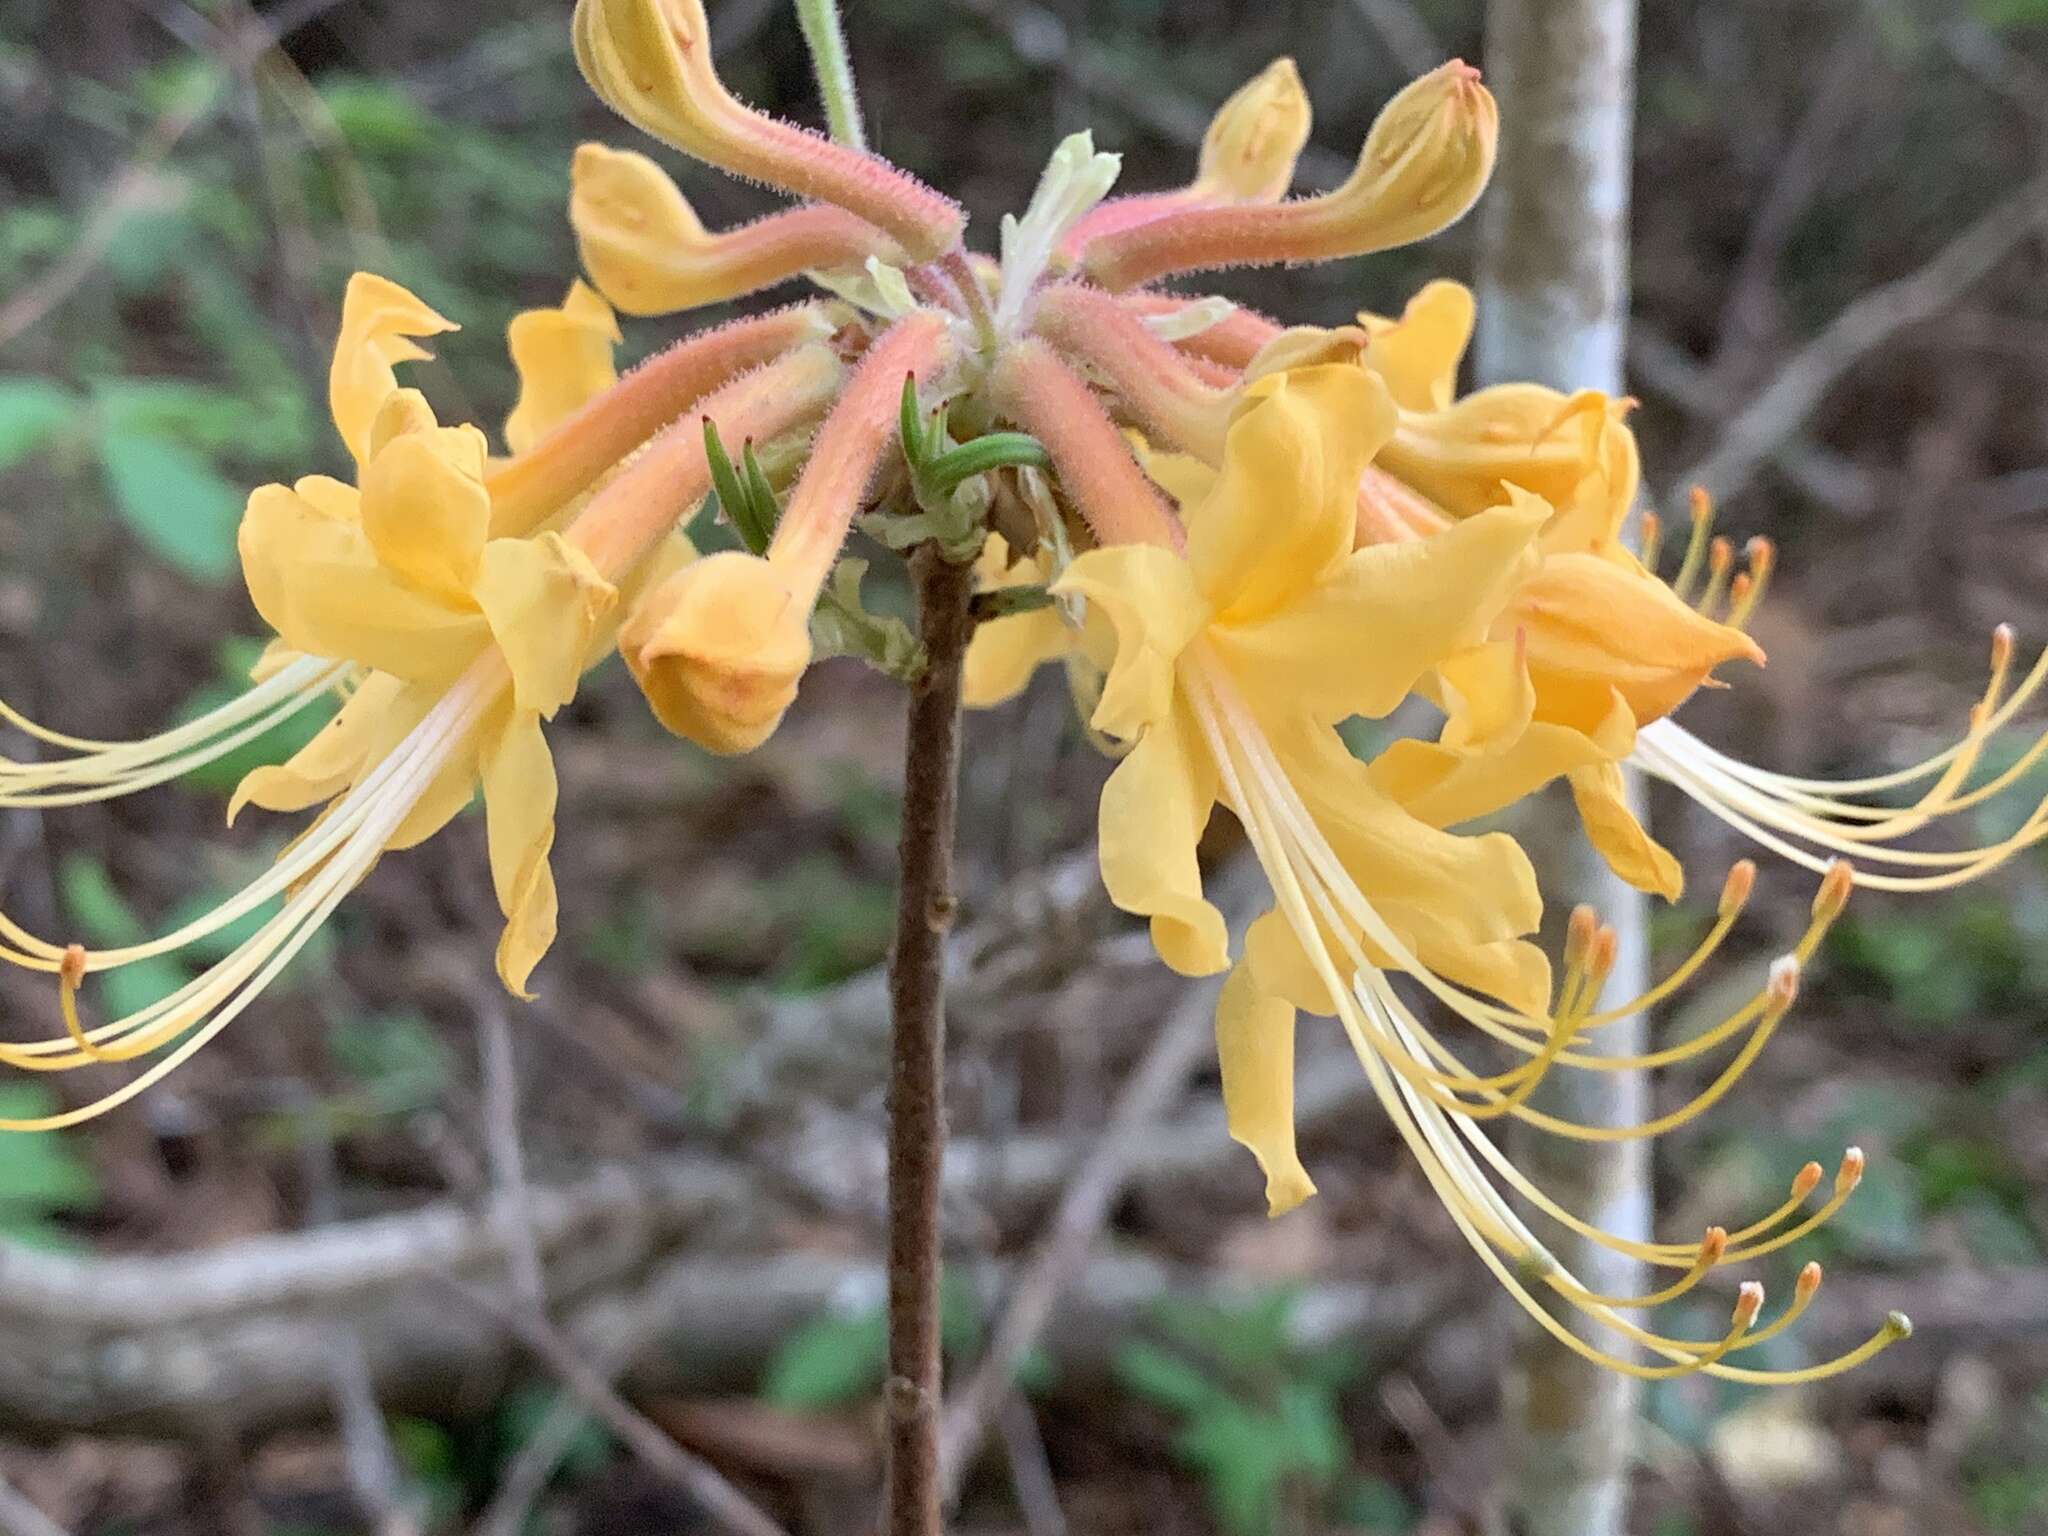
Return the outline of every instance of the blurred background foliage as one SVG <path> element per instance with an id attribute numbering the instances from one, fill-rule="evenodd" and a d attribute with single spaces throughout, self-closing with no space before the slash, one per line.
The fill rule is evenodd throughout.
<path id="1" fill-rule="evenodd" d="M 512 399 L 502 328 L 517 309 L 557 301 L 575 265 L 564 214 L 569 149 L 583 137 L 633 144 L 575 77 L 560 0 L 421 7 L 374 0 L 0 0 L 0 695 L 57 728 L 116 737 L 206 709 L 240 681 L 261 641 L 236 579 L 234 525 L 251 484 L 346 467 L 324 416 L 324 361 L 349 270 L 387 272 L 464 325 L 416 375 L 443 414 L 497 425 Z M 2006 1309 L 1931 1331 L 1841 1391 L 1765 1400 L 1696 1380 L 1659 1389 L 1642 1455 L 1643 1530 L 1666 1536 L 1800 1529 L 1854 1536 L 2048 1531 L 2048 859 L 2032 856 L 1986 886 L 1915 906 L 1860 896 L 1748 1090 L 1658 1151 L 1669 1231 L 1777 1203 L 1790 1169 L 1862 1144 L 1872 1171 L 1840 1221 L 1764 1277 L 1779 1296 L 1808 1255 L 1857 1298 L 1938 1317 L 1958 1277 L 1994 1276 Z M 805 998 L 867 974 L 888 943 L 896 704 L 876 679 L 836 666 L 813 676 L 788 729 L 757 758 L 715 763 L 660 736 L 615 668 L 561 722 L 563 936 L 536 1008 L 516 1013 L 525 1136 L 537 1180 L 673 1146 L 716 1149 L 786 1180 L 776 1149 L 837 1115 L 871 1135 L 879 1109 L 861 1073 L 766 1115 L 748 1096 L 765 998 Z M 2048 7 L 2039 0 L 1646 0 L 1642 23 L 1633 364 L 1652 489 L 1668 507 L 1732 418 L 1865 294 L 1923 269 L 1976 218 L 2048 182 Z M 1090 1378 L 1037 1358 L 1026 1373 L 1049 1477 L 1073 1530 L 1446 1533 L 1479 1528 L 1494 1436 L 1484 1291 L 1458 1292 L 1429 1328 L 1473 1337 L 1464 1377 L 1424 1369 L 1422 1344 L 1365 1352 L 1305 1320 L 1311 1282 L 1438 1283 L 1465 1261 L 1381 1125 L 1354 1115 L 1309 1137 L 1324 1198 L 1269 1230 L 1248 1163 L 1231 1163 L 1200 1202 L 1124 1201 L 1111 1242 L 1234 1281 L 1232 1302 L 1163 1301 Z M 1844 376 L 1783 427 L 1723 523 L 1780 540 L 1784 574 L 1757 627 L 1774 665 L 1687 716 L 1716 742 L 1798 772 L 1904 760 L 1952 731 L 1979 685 L 1986 631 L 2009 618 L 2029 646 L 2048 636 L 2048 252 L 2038 231 L 1910 326 L 1857 332 Z M 244 1023 L 165 1088 L 82 1133 L 0 1142 L 0 1239 L 79 1252 L 158 1253 L 480 1192 L 477 977 L 494 919 L 476 825 L 464 823 L 431 855 L 391 860 Z M 847 19 L 874 140 L 965 201 L 982 229 L 1022 202 L 1057 137 L 1091 125 L 1135 190 L 1180 180 L 1211 105 L 1275 53 L 1299 57 L 1319 114 L 1304 186 L 1340 177 L 1377 105 L 1413 71 L 1482 48 L 1477 0 L 852 0 Z M 31 928 L 114 944 L 174 926 L 261 867 L 289 833 L 276 824 L 217 825 L 234 780 L 319 725 L 305 717 L 184 783 L 96 812 L 0 817 L 0 899 Z M 320 1427 L 241 1441 L 10 1440 L 0 1470 L 77 1532 L 361 1529 L 340 1442 Z M 956 1068 L 964 1133 L 1086 1138 L 1173 993 L 1090 990 L 1087 958 L 1119 938 L 1096 914 L 1061 954 L 1078 976 L 1046 1016 L 967 1023 Z M 711 1432 L 688 1401 L 649 1405 L 805 1531 L 845 1531 L 848 1499 L 806 1493 L 845 1441 L 857 1462 L 880 1370 L 880 1312 L 860 1296 L 795 1330 L 755 1367 L 745 1445 Z M 1101 770 L 1053 678 L 971 734 L 963 859 L 970 917 L 1087 845 Z M 455 1408 L 387 1420 L 411 1519 L 430 1531 L 462 1528 L 550 1415 L 560 1393 L 543 1370 Z M 1228 276 L 1230 294 L 1301 321 L 1395 308 L 1428 275 L 1469 276 L 1470 230 L 1341 268 Z M 532 1529 L 598 1532 L 685 1520 L 688 1504 L 587 1425 L 534 1509 Z M 738 94 L 809 122 L 816 110 L 797 26 L 781 0 L 712 0 L 720 67 Z M 804 1187 L 785 1214 L 727 1235 L 742 1248 L 871 1252 L 874 1194 Z M 1767 871 L 1764 900 L 1696 1005 L 1706 1012 L 1799 924 L 1804 881 Z M 1709 888 L 1739 849 L 1719 827 L 1660 800 L 1661 829 Z M 714 228 L 769 208 L 765 194 L 684 169 L 683 186 Z M 184 957 L 115 973 L 96 1006 L 121 1012 L 193 975 Z M 1029 1514 L 999 1468 L 974 1484 L 969 1528 L 1012 1530 Z M 53 999 L 15 972 L 0 976 L 0 1028 L 43 1034 Z M 73 1080 L 0 1085 L 0 1114 L 39 1113 L 81 1090 Z M 949 1297 L 949 1345 L 969 1361 L 987 1323 L 985 1297 Z M 1679 955 L 1704 922 L 1697 902 L 1659 916 L 1659 946 Z M 629 358 L 675 331 L 629 323 Z M 976 1238 L 993 1254 L 1025 1247 L 1028 1229 Z"/>

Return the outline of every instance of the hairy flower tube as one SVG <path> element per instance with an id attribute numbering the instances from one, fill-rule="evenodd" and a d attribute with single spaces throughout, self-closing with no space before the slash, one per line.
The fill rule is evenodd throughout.
<path id="1" fill-rule="evenodd" d="M 1297 1016 L 1334 1016 L 1391 1123 L 1462 1235 L 1520 1306 L 1586 1357 L 1633 1374 L 1798 1382 L 1848 1368 L 1906 1332 L 1896 1316 L 1846 1356 L 1781 1373 L 1739 1363 L 1798 1319 L 1821 1282 L 1809 1264 L 1776 1315 L 1744 1284 L 1718 1337 L 1658 1333 L 1629 1318 L 1807 1236 L 1852 1197 L 1864 1161 L 1800 1168 L 1777 1209 L 1682 1242 L 1623 1239 L 1555 1199 L 1504 1151 L 1495 1121 L 1589 1142 L 1662 1135 L 1718 1104 L 1769 1045 L 1853 885 L 1932 890 L 1981 875 L 2048 834 L 2040 806 L 2012 834 L 1954 853 L 1905 841 L 2012 788 L 2048 747 L 1974 784 L 1989 743 L 2048 682 L 2048 659 L 2015 682 L 2010 634 L 1994 639 L 1991 681 L 1960 742 L 1907 769 L 1837 783 L 1765 772 L 1700 743 L 1671 718 L 1694 691 L 1763 657 L 1746 630 L 1774 561 L 1762 543 L 1740 561 L 1700 507 L 1678 577 L 1620 537 L 1641 478 L 1626 402 L 1523 385 L 1456 393 L 1474 302 L 1457 284 L 1431 283 L 1397 316 L 1294 328 L 1161 279 L 1223 267 L 1344 258 L 1433 234 L 1470 208 L 1492 167 L 1497 115 L 1476 71 L 1454 61 L 1409 85 L 1380 112 L 1344 185 L 1317 197 L 1287 197 L 1311 116 L 1297 71 L 1278 60 L 1223 104 L 1185 186 L 1110 199 L 1120 164 L 1081 133 L 1057 147 L 1027 208 L 1003 222 L 994 256 L 968 251 L 960 208 L 883 158 L 774 120 L 736 101 L 717 77 L 698 0 L 578 0 L 572 38 L 585 78 L 624 118 L 693 158 L 793 195 L 793 207 L 713 233 L 653 158 L 589 143 L 569 170 L 569 215 L 589 284 L 515 321 L 508 339 L 522 387 L 497 457 L 474 426 L 446 426 L 396 372 L 449 323 L 395 284 L 363 275 L 350 286 L 329 391 L 354 483 L 313 476 L 252 495 L 241 542 L 249 592 L 278 637 L 240 700 L 140 743 L 106 743 L 19 724 L 47 760 L 0 763 L 0 807 L 64 807 L 150 788 L 257 738 L 283 718 L 340 692 L 336 721 L 293 759 L 250 775 L 235 804 L 318 813 L 271 870 L 207 917 L 146 944 L 92 951 L 0 924 L 0 959 L 55 976 L 64 1033 L 0 1050 L 24 1071 L 156 1058 L 112 1095 L 34 1125 L 68 1124 L 141 1092 L 241 1014 L 382 855 L 432 835 L 482 786 L 506 986 L 523 993 L 554 932 L 554 776 L 543 725 L 615 647 L 662 725 L 717 753 L 751 750 L 775 732 L 818 656 L 843 651 L 914 680 L 922 660 L 908 632 L 861 608 L 843 547 L 857 526 L 888 548 L 975 565 L 982 621 L 963 668 L 969 704 L 1009 699 L 1044 661 L 1064 660 L 1089 728 L 1121 751 L 1099 807 L 1102 879 L 1178 972 L 1226 975 L 1216 1025 L 1229 1130 L 1257 1159 L 1276 1214 L 1313 1193 L 1292 1123 Z M 1761 844 L 1820 876 L 1805 930 L 1735 1008 L 1686 1039 L 1632 1055 L 1601 1050 L 1601 1030 L 1684 989 L 1736 929 L 1759 874 L 1737 863 L 1698 946 L 1638 998 L 1603 997 L 1617 942 L 1592 911 L 1574 912 L 1555 956 L 1533 941 L 1542 911 L 1534 870 L 1511 836 L 1457 828 L 1564 777 L 1593 843 L 1628 880 L 1676 898 L 1683 874 L 1619 794 L 1621 764 L 1663 776 Z M 1713 1076 L 1675 1107 L 1636 1126 L 1579 1125 L 1543 1110 L 1534 1090 L 1552 1073 L 1637 1071 L 1714 1061 Z M 94 1025 L 80 1003 L 89 976 L 191 944 L 256 914 L 259 928 L 185 987 L 130 1016 Z M 829 294 L 698 334 L 618 375 L 616 316 L 682 313 L 802 278 Z M 1240 823 L 1273 897 L 1237 950 L 1204 889 L 1196 843 L 1219 807 Z M 1643 1296 L 1599 1295 L 1563 1267 L 1530 1224 L 1550 1222 L 1666 1272 Z M 1360 760 L 1337 728 L 1422 696 L 1443 711 L 1442 731 Z M 740 545 L 697 558 L 673 531 L 714 490 Z"/>

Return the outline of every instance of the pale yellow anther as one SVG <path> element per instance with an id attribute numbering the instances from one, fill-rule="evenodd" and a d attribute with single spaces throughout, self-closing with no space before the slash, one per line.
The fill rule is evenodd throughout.
<path id="1" fill-rule="evenodd" d="M 1765 1290 L 1760 1282 L 1746 1281 L 1740 1286 L 1731 1321 L 1737 1329 L 1746 1329 L 1753 1323 L 1765 1302 Z"/>
<path id="2" fill-rule="evenodd" d="M 1835 1180 L 1835 1191 L 1838 1196 L 1846 1196 L 1859 1185 L 1866 1167 L 1866 1156 L 1860 1148 L 1850 1147 L 1845 1152 Z"/>
<path id="3" fill-rule="evenodd" d="M 1812 904 L 1812 915 L 1816 924 L 1824 925 L 1832 923 L 1845 907 L 1854 887 L 1854 869 L 1848 861 L 1836 858 L 1830 862 Z"/>
<path id="4" fill-rule="evenodd" d="M 1804 1200 L 1821 1182 L 1825 1174 L 1823 1166 L 1818 1161 L 1810 1161 L 1799 1170 L 1791 1185 L 1791 1199 L 1796 1202 Z"/>
<path id="5" fill-rule="evenodd" d="M 1744 858 L 1732 866 L 1726 878 L 1717 911 L 1720 918 L 1728 918 L 1740 911 L 1751 898 L 1757 878 L 1757 867 L 1753 860 Z"/>
<path id="6" fill-rule="evenodd" d="M 1595 987 L 1612 972 L 1618 956 L 1618 933 L 1612 926 L 1602 925 L 1594 937 L 1587 958 L 1587 968 L 1591 984 Z"/>
<path id="7" fill-rule="evenodd" d="M 1578 966 L 1585 962 L 1600 926 L 1596 910 L 1591 905 L 1581 904 L 1574 908 L 1569 918 L 1563 950 L 1563 958 L 1568 966 Z"/>
<path id="8" fill-rule="evenodd" d="M 1774 1012 L 1782 1012 L 1792 1006 L 1798 995 L 1801 973 L 1799 962 L 1794 956 L 1786 955 L 1775 960 L 1770 969 L 1766 990 L 1767 1007 Z"/>
<path id="9" fill-rule="evenodd" d="M 1230 96 L 1214 115 L 1201 146 L 1198 175 L 1190 190 L 1236 202 L 1265 203 L 1284 197 L 1311 126 L 1311 106 L 1293 59 L 1284 57 L 1275 60 Z"/>

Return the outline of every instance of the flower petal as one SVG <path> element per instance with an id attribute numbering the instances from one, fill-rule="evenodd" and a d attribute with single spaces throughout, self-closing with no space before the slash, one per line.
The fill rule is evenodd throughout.
<path id="1" fill-rule="evenodd" d="M 1052 589 L 1056 596 L 1079 596 L 1107 616 L 1115 634 L 1114 658 L 1091 723 L 1099 730 L 1130 740 L 1169 716 L 1172 708 L 1175 663 L 1208 617 L 1187 562 L 1163 546 L 1129 544 L 1098 548 L 1076 558 Z"/>
<path id="2" fill-rule="evenodd" d="M 1225 981 L 1217 1005 L 1216 1032 L 1223 1098 L 1230 1137 L 1251 1151 L 1265 1174 L 1269 1215 L 1278 1217 L 1315 1194 L 1315 1186 L 1298 1158 L 1294 1120 L 1295 1010 L 1289 1003 L 1260 992 L 1249 967 L 1240 963 Z"/>
<path id="3" fill-rule="evenodd" d="M 1352 550 L 1356 526 L 1356 497 L 1363 470 L 1395 424 L 1392 404 L 1376 377 L 1353 365 L 1322 365 L 1269 376 L 1249 388 L 1246 402 L 1228 429 L 1221 471 L 1211 492 L 1188 511 L 1188 560 L 1196 583 L 1212 610 L 1226 622 L 1245 623 L 1267 616 L 1299 600 Z"/>
<path id="4" fill-rule="evenodd" d="M 1105 888 L 1113 903 L 1125 911 L 1150 918 L 1154 946 L 1167 966 L 1185 975 L 1213 974 L 1228 965 L 1227 929 L 1220 912 L 1203 897 L 1197 847 L 1215 801 L 1215 771 L 1193 722 L 1178 708 L 1164 721 L 1145 730 L 1134 748 L 1107 780 L 1099 806 L 1099 856 Z"/>
<path id="5" fill-rule="evenodd" d="M 532 997 L 525 987 L 533 969 L 552 944 L 557 932 L 557 895 L 548 860 L 555 836 L 556 776 L 537 713 L 515 707 L 508 722 L 484 747 L 481 761 L 491 873 L 500 908 L 508 920 L 496 953 L 497 970 L 505 987 L 520 998 Z"/>
<path id="6" fill-rule="evenodd" d="M 382 672 L 370 676 L 321 730 L 284 764 L 260 766 L 244 776 L 230 801 L 226 819 L 231 826 L 245 806 L 252 804 L 273 812 L 295 812 L 329 800 L 353 783 L 383 738 L 385 720 L 406 686 L 398 679 Z"/>
<path id="7" fill-rule="evenodd" d="M 519 400 L 505 422 L 504 435 L 508 447 L 513 454 L 526 453 L 543 435 L 618 381 L 613 349 L 624 340 L 610 306 L 590 287 L 577 279 L 560 307 L 525 311 L 515 317 L 508 328 L 508 346 L 520 386 Z"/>
<path id="8" fill-rule="evenodd" d="M 1548 557 L 1501 614 L 1496 633 L 1525 632 L 1529 671 L 1538 695 L 1538 717 L 1590 729 L 1608 712 L 1611 690 L 1623 696 L 1640 726 L 1675 710 L 1722 663 L 1739 657 L 1762 665 L 1764 653 L 1747 634 L 1703 617 L 1677 598 L 1663 581 L 1592 553 Z"/>
<path id="9" fill-rule="evenodd" d="M 1459 282 L 1438 280 L 1428 283 L 1409 300 L 1398 320 L 1361 312 L 1357 319 L 1369 337 L 1364 362 L 1384 379 L 1395 401 L 1404 411 L 1442 411 L 1454 400 L 1457 369 L 1472 335 L 1476 307 L 1471 291 Z"/>
<path id="10" fill-rule="evenodd" d="M 1370 546 L 1351 554 L 1297 601 L 1251 624 L 1212 626 L 1208 639 L 1253 700 L 1281 701 L 1326 725 L 1354 715 L 1384 716 L 1405 699 L 1425 672 L 1480 639 L 1535 563 L 1531 543 L 1549 509 L 1534 501 L 1492 509 L 1420 542 Z"/>
<path id="11" fill-rule="evenodd" d="M 459 329 L 398 284 L 372 273 L 359 271 L 351 277 L 345 293 L 341 323 L 329 375 L 330 411 L 339 433 L 360 467 L 370 459 L 370 428 L 387 395 L 397 386 L 393 365 L 430 356 L 411 339 Z"/>
<path id="12" fill-rule="evenodd" d="M 482 461 L 474 435 L 455 428 L 406 432 L 378 450 L 362 476 L 361 525 L 379 561 L 407 585 L 456 609 L 468 606 L 470 590 L 476 580 L 490 521 L 490 500 L 482 481 Z"/>
<path id="13" fill-rule="evenodd" d="M 1613 762 L 1602 762 L 1573 771 L 1569 776 L 1573 797 L 1589 840 L 1618 878 L 1635 888 L 1676 902 L 1684 890 L 1683 866 L 1647 832 L 1629 805 L 1621 772 Z"/>
<path id="14" fill-rule="evenodd" d="M 334 520 L 288 487 L 268 484 L 252 493 L 237 536 L 245 581 L 257 611 L 289 646 L 306 654 L 357 663 L 411 681 L 444 685 L 453 681 L 489 641 L 489 630 L 480 614 L 451 607 L 404 585 L 382 566 L 361 527 Z"/>
<path id="15" fill-rule="evenodd" d="M 474 595 L 512 671 L 517 708 L 549 718 L 573 697 L 602 622 L 617 604 L 618 590 L 603 578 L 585 555 L 555 532 L 532 539 L 496 539 L 484 547 Z"/>

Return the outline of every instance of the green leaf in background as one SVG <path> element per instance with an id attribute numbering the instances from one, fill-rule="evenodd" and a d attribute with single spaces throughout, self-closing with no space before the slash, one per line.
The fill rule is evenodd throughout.
<path id="1" fill-rule="evenodd" d="M 261 766 L 283 763 L 311 741 L 339 709 L 340 698 L 332 693 L 308 704 L 266 732 L 207 763 L 194 767 L 180 776 L 178 784 L 229 795 L 249 772 Z M 263 642 L 239 635 L 222 642 L 219 653 L 221 669 L 219 678 L 194 692 L 178 709 L 177 722 L 181 724 L 227 704 L 249 689 L 248 676 L 263 648 Z"/>
<path id="2" fill-rule="evenodd" d="M 99 438 L 98 453 L 115 509 L 147 547 L 188 577 L 209 584 L 220 584 L 236 570 L 236 534 L 244 499 L 241 493 L 197 454 L 178 443 L 135 431 L 108 431 Z"/>
<path id="3" fill-rule="evenodd" d="M 48 438 L 68 425 L 77 417 L 81 403 L 70 391 L 50 380 L 25 376 L 0 376 L 0 470 L 8 469 L 40 448 Z"/>
<path id="4" fill-rule="evenodd" d="M 58 1212 L 89 1209 L 100 1200 L 101 1190 L 97 1175 L 79 1154 L 77 1141 L 58 1135 L 10 1135 L 0 1142 L 0 1239 L 36 1248 L 63 1250 L 73 1246 L 50 1219 Z M 60 1107 L 54 1093 L 43 1083 L 0 1084 L 0 1119 L 32 1119 L 50 1115 Z"/>
<path id="5" fill-rule="evenodd" d="M 117 890 L 105 866 L 90 855 L 73 854 L 59 863 L 58 886 L 64 905 L 87 943 L 102 948 L 136 944 L 148 937 L 144 924 Z M 185 968 L 166 955 L 136 961 L 99 974 L 89 985 L 98 985 L 102 1006 L 109 1017 L 118 1018 L 139 1011 L 176 991 L 190 978 Z"/>
<path id="6" fill-rule="evenodd" d="M 783 1341 L 766 1370 L 759 1395 L 768 1405 L 790 1411 L 822 1411 L 858 1402 L 879 1390 L 886 1368 L 886 1320 L 879 1305 L 850 1314 L 831 1310 L 811 1320 Z"/>
<path id="7" fill-rule="evenodd" d="M 425 1017 L 415 1012 L 398 1012 L 345 1021 L 327 1035 L 328 1049 L 337 1066 L 368 1093 L 380 1111 L 404 1114 L 436 1101 L 454 1078 L 454 1064 L 449 1048 Z"/>

